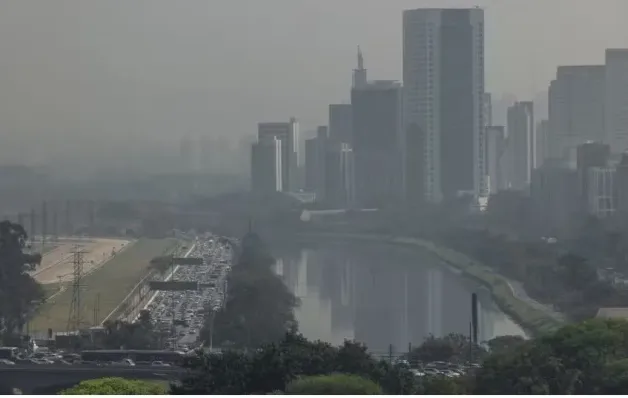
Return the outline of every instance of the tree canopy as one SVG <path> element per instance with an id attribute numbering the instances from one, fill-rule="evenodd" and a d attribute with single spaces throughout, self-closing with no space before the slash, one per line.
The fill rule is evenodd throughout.
<path id="1" fill-rule="evenodd" d="M 607 394 L 628 393 L 628 348 L 628 322 L 624 320 L 607 320 L 593 319 L 582 323 L 565 326 L 556 332 L 521 344 L 513 349 L 493 354 L 486 359 L 476 375 L 476 394 Z"/>
<path id="2" fill-rule="evenodd" d="M 167 387 L 154 382 L 139 380 L 132 380 L 116 377 L 112 377 L 83 381 L 73 387 L 62 391 L 60 395 L 167 395 L 168 391 Z"/>
<path id="3" fill-rule="evenodd" d="M 380 387 L 372 381 L 356 375 L 336 374 L 332 375 L 307 376 L 300 378 L 290 383 L 286 388 L 286 393 L 292 395 L 378 395 L 382 393 Z"/>
<path id="4" fill-rule="evenodd" d="M 26 317 L 31 309 L 44 299 L 43 288 L 26 272 L 35 269 L 41 260 L 41 256 L 37 254 L 25 254 L 23 250 L 28 237 L 22 225 L 3 220 L 0 224 L 0 330 L 6 333 L 21 329 L 26 322 Z"/>
<path id="5" fill-rule="evenodd" d="M 293 310 L 298 304 L 298 300 L 288 289 L 282 281 L 270 268 L 275 262 L 263 241 L 256 234 L 248 234 L 242 241 L 242 249 L 237 263 L 233 268 L 228 278 L 228 297 L 224 306 L 216 312 L 213 322 L 209 322 L 211 316 L 205 317 L 208 321 L 201 335 L 208 335 L 212 326 L 213 344 L 217 346 L 226 345 L 233 348 L 254 348 L 267 343 L 276 342 L 282 339 L 287 330 L 294 329 L 296 325 Z M 207 308 L 211 312 L 215 309 Z"/>

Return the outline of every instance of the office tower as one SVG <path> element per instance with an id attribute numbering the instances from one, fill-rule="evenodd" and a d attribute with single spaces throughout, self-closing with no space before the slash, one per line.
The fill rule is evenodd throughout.
<path id="1" fill-rule="evenodd" d="M 616 167 L 615 183 L 616 193 L 616 212 L 622 222 L 628 220 L 628 153 L 623 153 L 619 163 Z"/>
<path id="2" fill-rule="evenodd" d="M 352 109 L 351 104 L 329 104 L 329 137 L 332 142 L 338 142 L 351 144 L 352 128 Z"/>
<path id="3" fill-rule="evenodd" d="M 317 153 L 316 155 L 318 145 L 316 136 L 315 138 L 305 139 L 305 176 L 304 187 L 306 191 L 311 192 L 315 192 L 316 188 L 316 171 Z"/>
<path id="4" fill-rule="evenodd" d="M 601 218 L 612 216 L 615 212 L 616 198 L 615 181 L 616 169 L 607 167 L 592 167 L 587 169 L 586 182 L 587 180 L 586 195 L 587 212 L 592 215 Z"/>
<path id="5" fill-rule="evenodd" d="M 572 161 L 576 146 L 591 140 L 600 142 L 604 140 L 605 67 L 601 65 L 592 65 L 590 66 L 561 66 L 557 68 L 556 79 L 552 81 L 548 92 L 549 102 L 549 119 L 548 132 L 549 156 Z"/>
<path id="6" fill-rule="evenodd" d="M 491 126 L 492 124 L 492 97 L 490 93 L 484 93 L 483 98 L 482 105 L 483 119 L 486 127 Z"/>
<path id="7" fill-rule="evenodd" d="M 251 156 L 251 188 L 254 193 L 270 193 L 278 191 L 282 191 L 283 177 L 282 170 L 283 172 L 283 142 L 275 136 L 269 135 L 260 138 L 259 142 L 252 145 Z"/>
<path id="8" fill-rule="evenodd" d="M 299 128 L 297 120 L 292 117 L 289 122 L 258 123 L 258 141 L 270 137 L 274 137 L 281 141 L 282 183 L 282 190 L 288 192 L 295 191 L 299 185 L 298 176 L 299 152 Z"/>
<path id="9" fill-rule="evenodd" d="M 530 189 L 530 195 L 534 211 L 536 224 L 546 236 L 557 236 L 561 230 L 570 226 L 575 214 L 579 209 L 579 202 L 573 199 L 578 197 L 578 178 L 577 171 L 569 168 L 565 162 L 559 159 L 548 158 L 542 166 L 533 171 Z"/>
<path id="10" fill-rule="evenodd" d="M 623 153 L 628 147 L 628 49 L 607 49 L 605 54 L 606 62 L 605 85 L 605 116 L 606 142 L 611 146 L 611 150 L 613 154 Z"/>
<path id="11" fill-rule="evenodd" d="M 401 144 L 402 105 L 402 88 L 400 83 L 392 81 L 373 81 L 360 88 L 354 88 L 351 93 L 353 110 L 352 114 L 354 163 L 355 167 L 355 193 L 357 205 L 364 207 L 381 207 L 397 201 L 401 198 L 402 181 Z"/>
<path id="12" fill-rule="evenodd" d="M 484 9 L 474 8 L 470 9 L 426 9 L 406 10 L 403 14 L 403 66 L 405 135 L 409 141 L 406 146 L 405 190 L 413 201 L 412 193 L 423 192 L 427 201 L 438 202 L 444 197 L 455 197 L 461 193 L 472 192 L 477 196 L 486 195 L 485 128 L 483 105 L 485 101 L 484 80 Z M 424 166 L 416 166 L 419 160 Z"/>
<path id="13" fill-rule="evenodd" d="M 577 161 L 576 165 L 578 174 L 578 179 L 579 183 L 578 190 L 581 205 L 585 207 L 588 201 L 589 189 L 589 168 L 607 168 L 611 150 L 610 145 L 598 142 L 588 142 L 578 146 L 576 149 L 576 155 Z"/>
<path id="14" fill-rule="evenodd" d="M 317 136 L 306 141 L 305 178 L 305 185 L 308 191 L 316 193 L 317 200 L 325 200 L 325 159 L 328 143 L 328 131 L 327 126 L 319 126 L 317 129 Z"/>
<path id="15" fill-rule="evenodd" d="M 335 207 L 352 207 L 354 203 L 355 190 L 354 183 L 354 162 L 353 151 L 349 144 L 337 142 L 331 142 L 327 148 L 325 164 L 325 194 L 326 202 Z"/>
<path id="16" fill-rule="evenodd" d="M 507 117 L 508 127 L 507 125 L 508 143 L 512 156 L 512 166 L 510 179 L 511 187 L 517 190 L 524 190 L 528 188 L 531 178 L 532 171 L 535 167 L 535 127 L 533 111 L 533 103 L 529 101 L 517 102 L 508 109 Z"/>
<path id="17" fill-rule="evenodd" d="M 488 126 L 486 133 L 486 145 L 487 151 L 486 158 L 487 164 L 488 184 L 491 195 L 506 188 L 505 181 L 505 177 L 501 168 L 501 160 L 506 148 L 506 139 L 504 126 Z"/>
<path id="18" fill-rule="evenodd" d="M 549 157 L 549 122 L 547 119 L 539 121 L 536 125 L 536 131 L 535 135 L 536 141 L 536 167 L 541 167 L 546 159 Z"/>
<path id="19" fill-rule="evenodd" d="M 356 89 L 360 89 L 366 86 L 368 82 L 367 79 L 367 71 L 364 67 L 364 61 L 362 53 L 360 48 L 358 45 L 357 56 L 357 67 L 353 73 L 353 83 L 352 88 Z"/>

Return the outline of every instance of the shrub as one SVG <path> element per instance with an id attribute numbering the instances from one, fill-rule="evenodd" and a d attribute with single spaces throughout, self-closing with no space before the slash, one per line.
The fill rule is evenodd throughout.
<path id="1" fill-rule="evenodd" d="M 131 380 L 115 377 L 82 381 L 77 385 L 61 392 L 61 395 L 168 395 L 168 390 L 166 387 L 154 382 L 138 380 Z"/>
<path id="2" fill-rule="evenodd" d="M 381 394 L 381 389 L 377 384 L 370 380 L 354 375 L 337 374 L 333 375 L 327 375 L 303 377 L 296 380 L 289 384 L 286 389 L 286 394 L 299 395 L 377 395 Z"/>

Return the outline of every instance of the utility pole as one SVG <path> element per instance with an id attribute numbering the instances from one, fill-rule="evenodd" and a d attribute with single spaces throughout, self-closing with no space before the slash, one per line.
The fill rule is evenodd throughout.
<path id="1" fill-rule="evenodd" d="M 100 293 L 98 293 L 95 300 L 93 310 L 93 325 L 98 327 L 99 323 L 100 303 Z"/>
<path id="2" fill-rule="evenodd" d="M 72 294 L 72 298 L 68 316 L 67 331 L 78 331 L 83 324 L 81 308 L 81 293 L 84 259 L 84 251 L 77 245 L 74 250 L 72 262 L 73 266 Z"/>

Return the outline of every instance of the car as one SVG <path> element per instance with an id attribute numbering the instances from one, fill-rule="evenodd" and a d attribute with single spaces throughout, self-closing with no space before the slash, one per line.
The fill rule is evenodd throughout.
<path id="1" fill-rule="evenodd" d="M 7 359 L 0 359 L 0 365 L 4 365 L 9 366 L 15 365 L 15 362 L 12 361 Z"/>
<path id="2" fill-rule="evenodd" d="M 170 367 L 171 365 L 162 361 L 153 361 L 151 364 L 152 367 Z"/>

